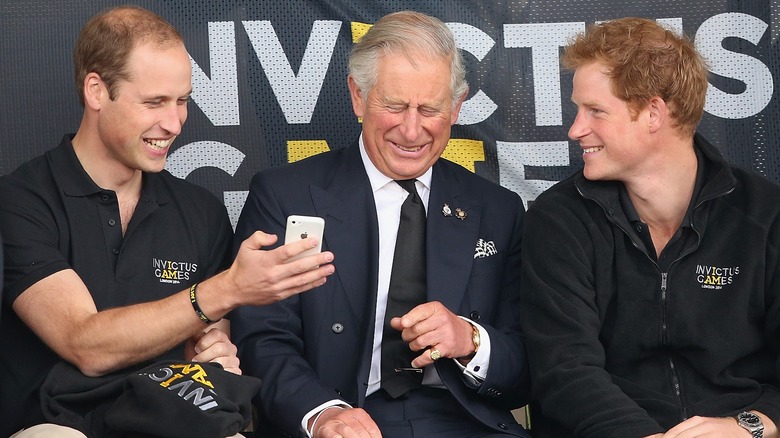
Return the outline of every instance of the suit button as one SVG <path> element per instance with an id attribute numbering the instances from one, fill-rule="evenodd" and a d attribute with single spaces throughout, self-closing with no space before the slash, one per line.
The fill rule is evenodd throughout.
<path id="1" fill-rule="evenodd" d="M 477 311 L 472 311 L 470 314 L 470 319 L 475 322 L 478 322 L 480 318 L 480 313 Z"/>
<path id="2" fill-rule="evenodd" d="M 331 327 L 332 331 L 337 334 L 339 334 L 343 332 L 344 328 L 342 324 L 340 323 L 334 323 Z"/>
<path id="3" fill-rule="evenodd" d="M 507 429 L 507 425 L 504 423 L 500 423 L 499 422 L 498 427 L 505 430 Z"/>

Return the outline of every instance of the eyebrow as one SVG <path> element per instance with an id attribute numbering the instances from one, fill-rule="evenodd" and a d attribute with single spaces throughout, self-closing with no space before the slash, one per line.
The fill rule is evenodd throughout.
<path id="1" fill-rule="evenodd" d="M 174 97 L 175 96 L 163 95 L 153 95 L 141 96 L 141 101 L 158 101 L 173 100 L 190 99 L 192 92 L 190 92 L 183 95 Z"/>
<path id="2" fill-rule="evenodd" d="M 391 106 L 402 106 L 408 108 L 413 106 L 408 102 L 403 101 L 386 96 L 382 96 L 380 100 L 382 105 Z M 420 104 L 415 107 L 420 110 L 428 110 L 443 111 L 446 105 L 446 102 L 432 102 L 430 103 L 424 103 Z"/>
<path id="3" fill-rule="evenodd" d="M 575 106 L 596 107 L 603 107 L 603 105 L 594 101 L 590 101 L 588 100 L 581 102 L 577 103 L 574 99 L 570 99 L 571 103 L 575 105 Z"/>

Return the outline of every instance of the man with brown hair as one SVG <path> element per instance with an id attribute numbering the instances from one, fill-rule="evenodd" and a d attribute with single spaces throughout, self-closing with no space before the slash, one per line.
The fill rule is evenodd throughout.
<path id="1" fill-rule="evenodd" d="M 276 237 L 255 231 L 243 242 L 233 265 L 229 265 L 233 233 L 223 204 L 207 191 L 163 171 L 167 155 L 186 118 L 191 89 L 191 63 L 180 34 L 159 16 L 138 7 L 126 6 L 111 9 L 92 18 L 83 28 L 74 53 L 77 85 L 84 112 L 77 134 L 65 137 L 59 146 L 0 179 L 0 228 L 5 239 L 5 292 L 0 329 L 0 437 L 43 421 L 38 390 L 56 362 L 68 361 L 86 376 L 102 376 L 153 361 L 168 359 L 220 363 L 226 370 L 241 374 L 235 348 L 227 335 L 227 321 L 218 321 L 231 310 L 243 304 L 264 305 L 323 284 L 334 269 L 328 251 L 287 264 L 288 259 L 317 244 L 312 238 L 268 252 L 259 248 L 276 243 Z"/>
<path id="2" fill-rule="evenodd" d="M 538 437 L 776 437 L 780 411 L 780 386 L 778 382 L 778 345 L 780 338 L 780 188 L 756 174 L 730 166 L 713 145 L 694 132 L 703 112 L 707 83 L 707 67 L 690 40 L 649 20 L 628 17 L 591 26 L 564 50 L 563 66 L 574 71 L 572 99 L 578 111 L 568 136 L 582 147 L 584 169 L 542 194 L 528 211 L 524 232 L 521 322 L 529 351 L 534 391 L 539 407 L 530 419 Z"/>

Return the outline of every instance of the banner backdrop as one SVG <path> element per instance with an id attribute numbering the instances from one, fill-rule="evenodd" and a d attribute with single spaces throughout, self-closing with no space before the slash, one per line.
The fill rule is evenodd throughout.
<path id="1" fill-rule="evenodd" d="M 444 156 L 520 194 L 527 204 L 548 187 L 581 167 L 581 150 L 566 137 L 576 111 L 570 100 L 571 74 L 559 68 L 560 48 L 587 24 L 630 15 L 656 19 L 689 35 L 709 62 L 711 76 L 705 115 L 699 130 L 733 163 L 780 182 L 780 108 L 775 79 L 780 73 L 778 43 L 780 0 L 653 0 L 454 0 L 444 1 L 384 0 L 265 0 L 249 1 L 163 0 L 135 2 L 162 15 L 183 33 L 192 61 L 194 89 L 187 122 L 170 155 L 167 167 L 172 173 L 208 188 L 225 202 L 234 225 L 246 197 L 249 180 L 259 170 L 351 144 L 360 133 L 360 124 L 352 112 L 346 84 L 346 59 L 352 45 L 376 19 L 394 10 L 413 9 L 439 17 L 451 27 L 467 62 L 470 91 Z M 17 0 L 0 3 L 0 128 L 4 134 L 0 149 L 0 174 L 7 174 L 23 162 L 57 145 L 63 134 L 76 131 L 81 114 L 74 83 L 71 54 L 80 27 L 91 16 L 119 1 Z"/>

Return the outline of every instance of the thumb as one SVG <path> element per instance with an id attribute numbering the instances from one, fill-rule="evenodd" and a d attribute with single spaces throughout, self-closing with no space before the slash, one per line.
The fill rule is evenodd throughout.
<path id="1" fill-rule="evenodd" d="M 401 331 L 405 328 L 402 323 L 402 318 L 400 317 L 393 317 L 389 322 L 392 328 L 396 330 Z"/>
<path id="2" fill-rule="evenodd" d="M 277 236 L 273 234 L 268 234 L 261 231 L 256 231 L 241 243 L 243 247 L 244 245 L 247 249 L 258 250 L 265 246 L 273 245 L 277 240 Z"/>

